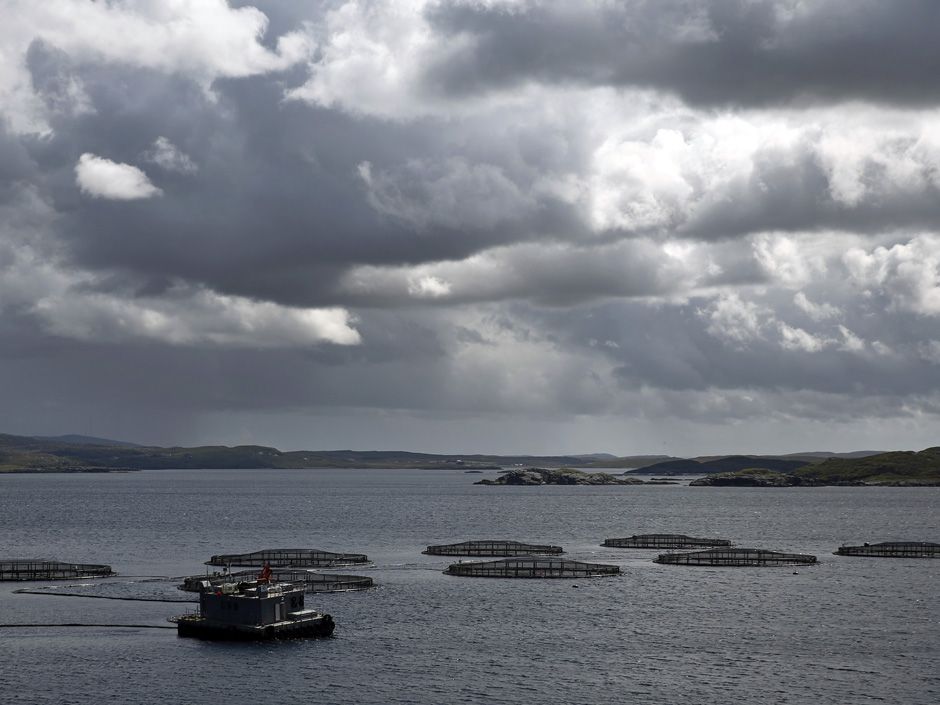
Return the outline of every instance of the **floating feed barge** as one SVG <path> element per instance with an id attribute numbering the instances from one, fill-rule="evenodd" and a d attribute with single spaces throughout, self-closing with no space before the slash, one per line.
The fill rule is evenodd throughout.
<path id="1" fill-rule="evenodd" d="M 223 585 L 214 590 L 200 592 L 199 613 L 169 618 L 177 624 L 178 636 L 208 639 L 239 640 L 266 640 L 284 638 L 326 637 L 332 634 L 335 626 L 331 616 L 304 607 L 304 585 L 291 583 L 267 583 L 261 579 L 244 583 Z"/>
<path id="2" fill-rule="evenodd" d="M 341 592 L 363 590 L 375 587 L 372 577 L 323 573 L 318 573 L 301 569 L 272 569 L 272 579 L 278 582 L 289 582 L 303 585 L 306 593 Z M 252 570 L 229 573 L 214 573 L 210 575 L 185 577 L 183 584 L 178 586 L 180 590 L 191 592 L 201 592 L 207 589 L 215 590 L 219 586 L 253 580 L 257 572 Z"/>
<path id="3" fill-rule="evenodd" d="M 267 549 L 249 553 L 237 554 L 224 554 L 212 556 L 206 565 L 223 567 L 228 566 L 261 567 L 267 564 L 274 568 L 326 568 L 368 564 L 369 560 L 367 556 L 363 554 L 329 552 L 315 549 Z"/>
<path id="4" fill-rule="evenodd" d="M 662 564 L 700 566 L 739 567 L 758 566 L 786 566 L 815 564 L 817 560 L 815 555 L 785 553 L 761 549 L 743 548 L 716 548 L 688 553 L 671 553 L 661 554 L 653 561 Z"/>
<path id="5" fill-rule="evenodd" d="M 565 552 L 560 546 L 548 545 L 527 544 L 516 541 L 496 540 L 478 540 L 451 544 L 428 546 L 422 553 L 429 555 L 494 557 L 528 555 L 559 555 Z"/>
<path id="6" fill-rule="evenodd" d="M 602 546 L 609 547 L 647 549 L 685 549 L 719 547 L 731 547 L 731 542 L 727 540 L 707 538 L 698 538 L 680 534 L 646 534 L 642 535 L 635 535 L 624 538 L 608 538 L 603 541 Z"/>
<path id="7" fill-rule="evenodd" d="M 110 565 L 68 563 L 51 560 L 21 559 L 0 560 L 0 581 L 28 581 L 107 577 L 115 574 Z"/>
<path id="8" fill-rule="evenodd" d="M 589 563 L 557 558 L 531 557 L 533 558 L 509 558 L 500 560 L 481 562 L 462 562 L 451 564 L 443 573 L 450 575 L 472 577 L 512 578 L 585 578 L 618 575 L 621 567 L 614 565 Z"/>
<path id="9" fill-rule="evenodd" d="M 883 542 L 872 544 L 866 543 L 860 546 L 853 546 L 843 545 L 833 553 L 843 556 L 874 557 L 923 558 L 940 558 L 940 543 L 920 542 Z"/>

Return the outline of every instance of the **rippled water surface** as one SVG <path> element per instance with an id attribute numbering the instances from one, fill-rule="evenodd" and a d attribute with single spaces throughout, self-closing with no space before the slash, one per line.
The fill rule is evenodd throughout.
<path id="1" fill-rule="evenodd" d="M 112 564 L 126 585 L 96 589 L 121 595 L 138 576 L 174 576 L 202 572 L 210 554 L 289 546 L 364 552 L 376 563 L 369 573 L 381 587 L 366 592 L 308 596 L 308 601 L 333 615 L 338 627 L 333 639 L 236 646 L 179 639 L 171 629 L 0 629 L 0 700 L 4 703 L 214 703 L 243 698 L 275 703 L 776 703 L 940 703 L 940 560 L 840 558 L 831 554 L 840 543 L 899 539 L 940 540 L 940 489 L 874 488 L 765 489 L 670 487 L 477 487 L 479 476 L 453 471 L 330 471 L 150 471 L 124 474 L 0 476 L 0 557 L 45 557 Z M 449 559 L 420 555 L 423 546 L 475 538 L 502 538 L 560 544 L 575 558 L 614 562 L 624 568 L 621 577 L 589 580 L 526 581 L 455 578 L 440 573 Z M 651 531 L 722 536 L 742 545 L 817 554 L 821 564 L 810 568 L 719 569 L 660 566 L 649 562 L 656 552 L 605 549 L 597 545 L 605 538 Z M 12 593 L 24 584 L 2 583 L 0 587 L 0 623 L 99 622 L 161 625 L 188 605 Z M 144 596 L 163 595 L 159 585 L 147 584 Z"/>

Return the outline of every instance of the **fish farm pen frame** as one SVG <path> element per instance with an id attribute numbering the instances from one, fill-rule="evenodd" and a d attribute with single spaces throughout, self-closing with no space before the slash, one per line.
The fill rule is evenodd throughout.
<path id="1" fill-rule="evenodd" d="M 731 541 L 720 539 L 697 538 L 678 534 L 648 534 L 644 535 L 636 535 L 625 538 L 606 538 L 601 545 L 605 547 L 651 549 L 686 549 L 716 547 L 731 547 Z"/>
<path id="2" fill-rule="evenodd" d="M 97 564 L 78 564 L 55 561 L 28 559 L 0 560 L 0 581 L 17 581 L 60 580 L 82 578 L 110 577 L 116 574 L 109 565 Z"/>
<path id="3" fill-rule="evenodd" d="M 266 564 L 273 568 L 285 568 L 294 567 L 298 568 L 337 567 L 368 564 L 370 559 L 364 554 L 342 553 L 331 552 L 312 549 L 266 549 L 254 552 L 239 554 L 224 554 L 212 556 L 204 565 L 221 567 L 232 566 L 255 567 L 262 567 Z"/>
<path id="4" fill-rule="evenodd" d="M 620 567 L 615 565 L 589 563 L 553 558 L 509 558 L 501 560 L 481 562 L 453 563 L 443 573 L 450 575 L 465 577 L 515 578 L 526 579 L 582 578 L 612 576 L 620 573 Z"/>
<path id="5" fill-rule="evenodd" d="M 841 556 L 870 557 L 924 558 L 940 558 L 940 543 L 920 542 L 883 542 L 874 544 L 865 544 L 861 546 L 852 546 L 844 545 L 838 548 L 834 553 Z"/>
<path id="6" fill-rule="evenodd" d="M 375 587 L 375 582 L 371 577 L 310 572 L 306 570 L 272 569 L 272 579 L 277 582 L 288 582 L 303 585 L 306 593 L 323 593 L 357 591 Z M 203 576 L 188 576 L 177 589 L 189 592 L 199 592 L 203 583 L 207 582 L 214 588 L 222 585 L 254 580 L 258 574 L 254 569 L 225 574 L 215 574 Z"/>
<path id="7" fill-rule="evenodd" d="M 688 553 L 674 553 L 660 554 L 654 561 L 654 563 L 675 565 L 727 567 L 745 567 L 756 566 L 767 567 L 780 566 L 811 565 L 817 562 L 816 556 L 807 554 L 792 554 L 760 549 L 740 548 L 720 548 Z"/>
<path id="8" fill-rule="evenodd" d="M 427 555 L 492 557 L 528 555 L 560 555 L 564 553 L 562 546 L 527 544 L 516 541 L 498 540 L 477 540 L 452 544 L 436 545 L 430 545 L 422 553 Z"/>

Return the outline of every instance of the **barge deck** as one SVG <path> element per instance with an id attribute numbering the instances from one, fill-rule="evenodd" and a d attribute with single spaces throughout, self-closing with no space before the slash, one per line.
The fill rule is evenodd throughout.
<path id="1" fill-rule="evenodd" d="M 215 640 L 262 640 L 332 636 L 335 626 L 331 615 L 304 607 L 304 586 L 293 583 L 267 583 L 269 576 L 256 581 L 234 584 L 227 584 L 200 592 L 199 613 L 170 618 L 177 626 L 178 636 Z M 271 575 L 266 568 L 264 575 Z"/>
<path id="2" fill-rule="evenodd" d="M 318 573 L 303 569 L 272 568 L 272 579 L 277 582 L 289 582 L 303 585 L 306 593 L 326 593 L 365 590 L 376 586 L 372 577 L 327 573 Z M 214 573 L 202 576 L 197 575 L 186 577 L 178 589 L 189 592 L 202 592 L 208 583 L 212 590 L 225 584 L 231 584 L 253 579 L 256 573 L 253 569 L 228 573 Z"/>

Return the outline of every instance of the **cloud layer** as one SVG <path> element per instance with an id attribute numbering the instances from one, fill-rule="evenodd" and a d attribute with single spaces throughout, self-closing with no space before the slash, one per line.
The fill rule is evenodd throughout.
<path id="1" fill-rule="evenodd" d="M 24 376 L 37 381 L 31 409 L 0 407 L 0 425 L 9 430 L 113 433 L 107 412 L 93 429 L 81 404 L 124 409 L 119 430 L 137 439 L 167 442 L 222 440 L 364 447 L 382 444 L 433 450 L 480 450 L 670 452 L 800 450 L 813 423 L 827 422 L 843 447 L 930 445 L 940 400 L 940 103 L 935 74 L 936 3 L 768 0 L 588 2 L 510 1 L 260 3 L 55 0 L 47 3 L 12 2 L 0 40 L 0 348 L 9 384 Z M 124 393 L 134 369 L 152 376 L 148 411 Z M 327 417 L 331 436 L 307 438 L 300 419 Z M 167 409 L 191 422 L 142 436 Z M 229 436 L 215 439 L 224 419 L 239 419 Z M 735 442 L 738 433 L 762 445 L 748 449 Z M 98 368 L 119 369 L 110 383 Z M 537 428 L 554 429 L 547 446 Z"/>

